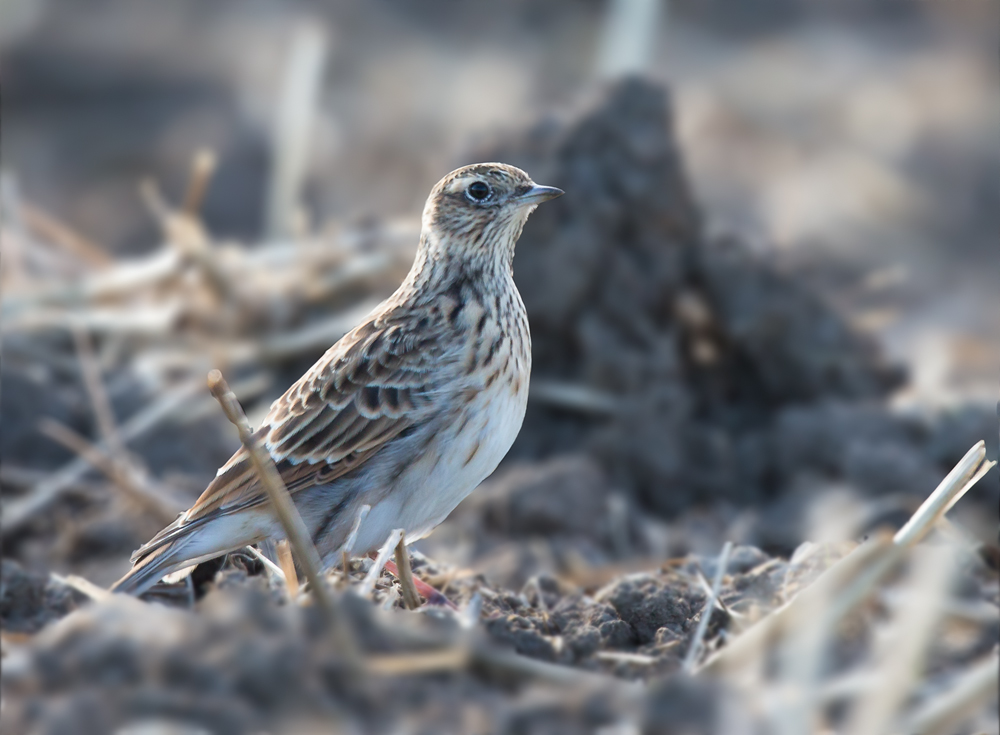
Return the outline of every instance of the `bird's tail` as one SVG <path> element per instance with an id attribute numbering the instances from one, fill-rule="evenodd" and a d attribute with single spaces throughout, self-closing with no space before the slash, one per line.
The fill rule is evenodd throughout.
<path id="1" fill-rule="evenodd" d="M 217 557 L 269 537 L 271 531 L 269 519 L 261 514 L 244 511 L 185 524 L 183 516 L 174 523 L 164 529 L 148 543 L 135 552 L 132 558 L 134 567 L 111 587 L 111 591 L 138 595 L 143 593 L 165 576 L 186 567 Z"/>
<path id="2" fill-rule="evenodd" d="M 177 556 L 169 546 L 164 546 L 138 560 L 129 572 L 111 586 L 111 591 L 138 595 L 144 592 L 154 585 L 165 576 L 190 564 L 188 561 L 177 561 Z"/>

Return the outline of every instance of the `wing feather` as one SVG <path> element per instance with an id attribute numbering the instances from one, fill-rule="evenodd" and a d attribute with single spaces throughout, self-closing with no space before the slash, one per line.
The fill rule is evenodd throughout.
<path id="1" fill-rule="evenodd" d="M 334 345 L 314 366 L 274 402 L 257 435 L 262 439 L 290 493 L 330 482 L 358 468 L 403 433 L 426 420 L 436 411 L 435 397 L 441 394 L 441 365 L 452 362 L 449 352 L 460 348 L 441 339 L 442 331 L 423 319 L 417 329 L 399 322 L 397 315 L 413 311 L 396 309 L 388 301 L 381 310 Z M 245 448 L 238 449 L 190 509 L 133 555 L 133 561 L 142 559 L 216 517 L 257 505 L 267 500 Z"/>
<path id="2" fill-rule="evenodd" d="M 300 380 L 275 402 L 257 434 L 263 439 L 288 490 L 292 493 L 334 480 L 360 466 L 402 433 L 425 420 L 434 410 L 434 396 L 439 388 L 429 377 L 435 367 L 439 368 L 445 349 L 429 329 L 421 339 L 391 321 L 391 312 L 383 313 L 352 331 L 326 353 Z M 234 512 L 265 502 L 266 496 L 254 472 L 249 454 L 241 446 L 191 508 L 133 555 L 133 560 L 142 558 L 197 526 L 221 514 Z"/>

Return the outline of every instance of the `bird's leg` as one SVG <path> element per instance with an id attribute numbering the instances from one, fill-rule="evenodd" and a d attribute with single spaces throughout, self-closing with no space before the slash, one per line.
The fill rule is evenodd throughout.
<path id="1" fill-rule="evenodd" d="M 407 608 L 411 610 L 418 608 L 421 604 L 421 599 L 415 586 L 408 553 L 405 543 L 405 535 L 401 535 L 395 551 L 395 558 L 397 570 L 397 576 L 400 582 L 403 600 Z"/>
<path id="2" fill-rule="evenodd" d="M 421 597 L 425 599 L 428 604 L 433 605 L 446 606 L 456 611 L 460 608 L 442 593 L 427 583 L 411 574 L 412 580 L 415 588 Z M 383 568 L 398 579 L 400 578 L 400 573 L 396 565 L 393 561 L 386 561 Z M 376 553 L 372 552 L 368 556 L 373 559 L 376 557 Z"/>

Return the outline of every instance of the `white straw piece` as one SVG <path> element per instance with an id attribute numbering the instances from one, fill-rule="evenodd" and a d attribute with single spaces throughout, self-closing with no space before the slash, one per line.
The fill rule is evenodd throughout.
<path id="1" fill-rule="evenodd" d="M 727 541 L 723 547 L 717 562 L 717 567 L 711 590 L 703 608 L 697 629 L 683 663 L 683 670 L 689 673 L 693 670 L 702 646 L 703 639 L 707 630 L 708 624 L 714 609 L 733 545 L 731 541 Z"/>
<path id="2" fill-rule="evenodd" d="M 96 585 L 85 578 L 75 575 L 71 575 L 63 576 L 53 572 L 49 577 L 58 583 L 77 591 L 94 601 L 100 602 L 112 599 L 113 593 Z"/>
<path id="3" fill-rule="evenodd" d="M 845 732 L 855 735 L 877 735 L 881 733 L 898 731 L 893 725 L 897 712 L 912 691 L 915 681 L 923 670 L 927 652 L 935 634 L 935 627 L 942 613 L 953 578 L 952 574 L 957 561 L 956 548 L 946 545 L 941 547 L 921 547 L 913 552 L 914 556 L 909 574 L 908 591 L 916 601 L 901 608 L 886 633 L 876 644 L 876 683 L 859 698 L 854 705 Z"/>
<path id="4" fill-rule="evenodd" d="M 389 535 L 385 543 L 380 549 L 375 562 L 357 589 L 357 593 L 362 597 L 366 597 L 371 594 L 378 578 L 381 574 L 386 562 L 394 551 L 403 534 L 403 529 L 394 529 Z"/>
<path id="5" fill-rule="evenodd" d="M 926 535 L 936 520 L 955 504 L 995 463 L 991 461 L 981 472 L 975 473 L 985 459 L 985 442 L 981 440 L 972 448 L 944 479 L 904 526 L 894 536 L 894 544 L 905 547 L 911 547 Z"/>
<path id="6" fill-rule="evenodd" d="M 246 546 L 245 551 L 261 562 L 270 573 L 278 578 L 284 583 L 286 579 L 285 575 L 282 569 L 270 559 L 253 546 Z"/>

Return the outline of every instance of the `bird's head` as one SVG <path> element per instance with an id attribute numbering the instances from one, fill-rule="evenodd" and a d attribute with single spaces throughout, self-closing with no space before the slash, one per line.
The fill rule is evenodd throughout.
<path id="1" fill-rule="evenodd" d="M 524 171 L 504 163 L 482 163 L 462 167 L 448 174 L 432 190 L 423 212 L 423 244 L 441 258 L 511 263 L 514 245 L 528 216 L 538 204 L 564 194 L 559 188 L 536 185 Z"/>

